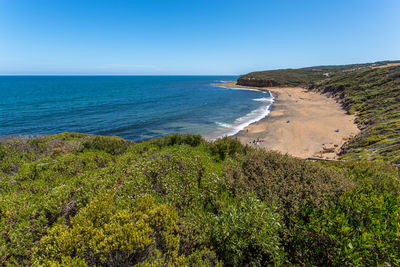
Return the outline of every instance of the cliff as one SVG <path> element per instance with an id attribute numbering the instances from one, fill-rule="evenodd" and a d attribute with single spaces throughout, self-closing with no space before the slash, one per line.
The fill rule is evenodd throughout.
<path id="1" fill-rule="evenodd" d="M 237 80 L 237 83 L 238 85 L 255 87 L 272 87 L 285 86 L 285 84 L 276 81 L 272 79 L 261 79 L 252 77 L 248 77 L 242 76 Z"/>
<path id="2" fill-rule="evenodd" d="M 325 80 L 333 77 L 338 76 L 354 71 L 365 69 L 371 69 L 384 67 L 394 65 L 398 65 L 400 61 L 379 61 L 381 62 L 358 64 L 327 66 L 318 66 L 295 69 L 284 69 L 261 71 L 253 72 L 240 76 L 237 81 L 237 85 L 256 87 L 293 86 L 298 86 L 308 88 L 308 87 Z"/>
<path id="3" fill-rule="evenodd" d="M 309 88 L 330 95 L 340 101 L 345 109 L 351 114 L 357 114 L 356 122 L 361 130 L 361 133 L 355 138 L 346 144 L 343 150 L 346 158 L 375 160 L 380 159 L 400 166 L 400 111 L 400 66 L 394 66 L 385 68 L 376 68 L 360 69 L 355 71 L 347 72 L 343 75 L 337 76 Z"/>

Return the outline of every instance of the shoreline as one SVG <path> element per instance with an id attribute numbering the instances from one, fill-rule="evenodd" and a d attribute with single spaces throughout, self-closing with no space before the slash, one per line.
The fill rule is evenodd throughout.
<path id="1" fill-rule="evenodd" d="M 271 110 L 268 115 L 260 120 L 249 125 L 236 134 L 231 136 L 238 139 L 241 143 L 279 152 L 301 158 L 315 157 L 331 159 L 337 158 L 343 144 L 358 134 L 360 130 L 354 122 L 355 116 L 349 115 L 336 100 L 325 95 L 298 87 L 248 87 L 236 85 L 236 82 L 232 81 L 215 85 L 217 86 L 230 87 L 265 91 L 269 91 L 274 98 L 274 102 Z M 253 143 L 258 140 L 261 142 Z"/>
<path id="2" fill-rule="evenodd" d="M 202 136 L 208 141 L 213 141 L 219 138 L 227 136 L 234 136 L 244 129 L 250 125 L 259 121 L 268 116 L 271 110 L 272 105 L 274 101 L 274 96 L 267 90 L 264 91 L 262 96 L 258 98 L 252 100 L 257 101 L 264 103 L 262 105 L 243 116 L 236 119 L 233 123 L 224 125 L 224 123 L 220 125 L 224 128 L 217 130 L 213 131 Z M 247 87 L 231 86 L 231 83 L 236 83 L 229 81 L 223 83 L 213 84 L 213 86 L 232 89 L 237 88 L 248 91 L 255 91 L 259 92 L 263 90 L 252 88 Z"/>

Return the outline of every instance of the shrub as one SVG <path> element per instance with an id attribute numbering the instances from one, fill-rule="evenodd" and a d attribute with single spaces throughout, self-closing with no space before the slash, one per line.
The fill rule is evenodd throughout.
<path id="1" fill-rule="evenodd" d="M 179 242 L 179 236 L 175 234 L 176 226 L 175 221 L 177 217 L 176 213 L 166 205 L 156 205 L 150 196 L 145 196 L 136 200 L 133 208 L 119 208 L 114 201 L 112 194 L 102 194 L 95 198 L 72 219 L 70 228 L 62 223 L 51 228 L 46 236 L 42 237 L 39 247 L 35 251 L 32 258 L 35 265 L 43 264 L 48 265 L 56 263 L 60 264 L 68 260 L 90 265 L 126 266 L 141 263 L 156 263 L 160 264 L 177 263 L 183 263 L 185 259 L 178 256 Z"/>
<path id="2" fill-rule="evenodd" d="M 59 156 L 56 161 L 50 158 L 44 158 L 44 159 L 22 165 L 20 169 L 19 169 L 18 177 L 14 178 L 19 181 L 27 179 L 31 179 L 34 180 L 40 178 L 44 178 L 47 182 L 53 179 L 57 176 L 73 176 L 84 172 L 85 171 L 100 169 L 106 167 L 111 160 L 111 156 L 104 152 L 99 152 L 87 151 L 77 155 L 73 154 L 67 154 Z"/>
<path id="3" fill-rule="evenodd" d="M 184 134 L 186 135 L 175 134 L 171 134 L 173 135 L 168 135 L 154 140 L 151 142 L 161 148 L 162 147 L 186 144 L 195 147 L 201 144 L 203 141 L 202 137 L 200 135 Z"/>
<path id="4" fill-rule="evenodd" d="M 212 226 L 210 232 L 211 242 L 217 250 L 218 254 L 228 266 L 242 266 L 246 265 L 253 266 L 264 266 L 268 264 L 279 264 L 282 260 L 282 253 L 279 242 L 279 237 L 278 232 L 281 226 L 280 217 L 275 208 L 267 205 L 261 201 L 254 195 L 248 194 L 242 199 L 225 199 L 219 212 L 211 221 Z"/>
<path id="5" fill-rule="evenodd" d="M 302 227 L 297 236 L 298 241 L 295 249 L 298 254 L 297 257 L 307 264 L 323 266 L 332 265 L 341 266 L 346 265 L 369 266 L 385 265 L 394 266 L 400 264 L 400 198 L 387 193 L 378 195 L 371 187 L 365 187 L 348 192 L 322 210 L 314 209 L 308 209 L 308 221 L 298 221 L 298 227 Z"/>
<path id="6" fill-rule="evenodd" d="M 365 139 L 365 144 L 364 142 L 363 146 L 369 146 L 376 143 L 381 141 L 383 138 L 383 136 L 381 135 L 375 135 L 371 136 Z"/>
<path id="7" fill-rule="evenodd" d="M 348 161 L 346 162 L 341 162 L 329 163 L 329 165 L 333 165 L 341 170 L 346 172 L 349 177 L 353 180 L 360 186 L 367 187 L 371 187 L 373 191 L 380 194 L 389 193 L 395 196 L 400 196 L 400 170 L 395 166 L 385 162 L 371 161 Z"/>
<path id="8" fill-rule="evenodd" d="M 52 135 L 48 135 L 47 138 L 47 139 L 52 140 L 52 139 L 59 140 L 80 140 L 88 136 L 88 134 L 79 133 L 71 132 L 65 132 L 61 133 Z"/>
<path id="9" fill-rule="evenodd" d="M 218 139 L 210 144 L 210 148 L 213 154 L 218 155 L 221 160 L 224 160 L 227 155 L 232 156 L 236 153 L 244 152 L 247 148 L 244 146 L 236 139 L 228 137 L 224 137 Z"/>
<path id="10" fill-rule="evenodd" d="M 236 140 L 225 138 L 212 143 L 203 142 L 194 148 L 187 144 L 191 138 L 166 142 L 175 145 L 157 146 L 153 140 L 136 145 L 126 141 L 126 148 L 108 136 L 100 140 L 92 136 L 67 135 L 40 137 L 33 141 L 25 138 L 0 142 L 0 265 L 32 265 L 73 266 L 98 265 L 160 265 L 219 266 L 222 259 L 227 266 L 238 265 L 358 265 L 399 264 L 399 221 L 400 174 L 397 168 L 382 162 L 337 162 L 313 163 L 283 155 L 242 146 Z M 87 149 L 74 149 L 83 147 L 82 142 L 87 143 Z M 54 148 L 63 148 L 53 153 Z M 70 145 L 73 150 L 66 149 Z"/>
<path id="11" fill-rule="evenodd" d="M 346 190 L 354 186 L 354 185 L 342 172 L 327 168 L 310 162 L 274 152 L 269 152 L 262 150 L 249 150 L 242 160 L 240 165 L 230 167 L 226 172 L 227 180 L 230 188 L 235 194 L 254 191 L 263 200 L 269 203 L 276 202 L 285 218 L 295 215 L 299 210 L 301 206 L 305 205 L 309 202 L 313 203 L 316 207 L 321 207 L 327 204 L 329 198 L 336 197 Z"/>
<path id="12" fill-rule="evenodd" d="M 113 155 L 119 155 L 124 153 L 127 149 L 127 148 L 133 144 L 132 142 L 125 140 L 119 137 L 91 136 L 89 138 L 82 143 L 84 149 L 100 150 L 104 151 Z"/>
<path id="13" fill-rule="evenodd" d="M 356 187 L 344 193 L 337 198 L 331 198 L 327 206 L 320 208 L 310 205 L 304 207 L 300 210 L 301 215 L 293 218 L 294 227 L 290 242 L 290 253 L 288 253 L 290 262 L 309 265 L 328 266 L 334 265 L 338 266 L 345 265 L 398 265 L 400 256 L 398 248 L 400 247 L 400 213 L 400 181 L 399 170 L 393 166 L 378 162 L 354 161 L 356 162 L 330 162 L 323 165 L 332 165 L 347 172 L 348 176 L 357 182 Z"/>
<path id="14" fill-rule="evenodd" d="M 62 154 L 71 153 L 78 151 L 80 143 L 79 144 L 78 138 L 82 138 L 87 135 L 75 133 L 63 133 L 61 134 L 46 136 L 40 136 L 33 138 L 29 138 L 25 136 L 0 138 L 0 171 L 10 174 L 15 174 L 23 163 L 34 161 L 44 157 L 55 157 Z"/>

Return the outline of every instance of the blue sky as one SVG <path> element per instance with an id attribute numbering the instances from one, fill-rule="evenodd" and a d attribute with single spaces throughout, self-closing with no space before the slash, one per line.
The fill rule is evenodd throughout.
<path id="1" fill-rule="evenodd" d="M 254 1 L 184 0 L 180 1 L 154 0 L 131 1 L 71 0 L 0 0 L 0 74 L 208 74 L 239 74 L 257 70 L 332 64 L 362 63 L 375 61 L 400 59 L 400 0 L 296 0 Z"/>

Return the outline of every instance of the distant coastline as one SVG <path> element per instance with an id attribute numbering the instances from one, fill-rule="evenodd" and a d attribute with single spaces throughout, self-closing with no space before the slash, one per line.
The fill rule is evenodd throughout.
<path id="1" fill-rule="evenodd" d="M 238 85 L 236 81 L 227 81 L 223 83 L 220 83 L 216 84 L 216 86 L 223 87 L 242 88 L 240 89 L 249 89 L 261 91 L 266 91 L 270 92 L 270 88 L 272 87 L 256 87 L 246 86 Z"/>
<path id="2" fill-rule="evenodd" d="M 301 158 L 313 157 L 330 158 L 336 158 L 340 152 L 342 145 L 357 134 L 359 130 L 354 122 L 355 116 L 347 114 L 335 100 L 319 93 L 306 90 L 300 87 L 249 87 L 237 85 L 235 81 L 223 82 L 216 86 L 231 87 L 267 91 L 271 92 L 275 100 L 270 113 L 265 117 L 258 121 L 251 124 L 233 136 L 237 138 L 244 144 L 261 147 L 267 149 L 289 154 Z"/>

